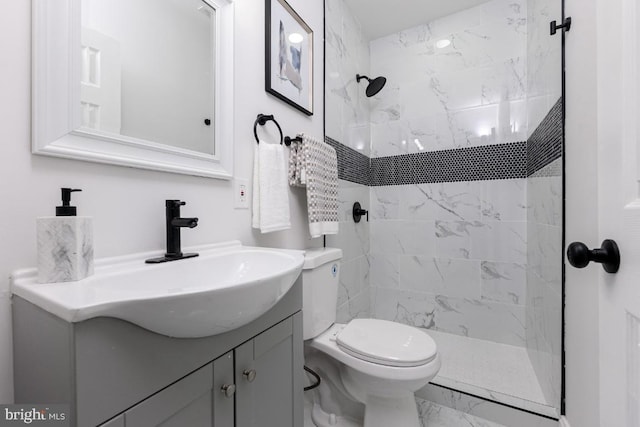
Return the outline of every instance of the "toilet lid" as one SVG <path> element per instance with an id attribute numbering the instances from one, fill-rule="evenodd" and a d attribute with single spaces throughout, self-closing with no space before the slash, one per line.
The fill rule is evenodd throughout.
<path id="1" fill-rule="evenodd" d="M 339 348 L 357 358 L 386 366 L 407 367 L 419 366 L 427 363 L 436 357 L 437 349 L 436 344 L 427 333 L 417 328 L 389 321 L 374 319 L 354 319 L 345 326 L 335 339 Z"/>

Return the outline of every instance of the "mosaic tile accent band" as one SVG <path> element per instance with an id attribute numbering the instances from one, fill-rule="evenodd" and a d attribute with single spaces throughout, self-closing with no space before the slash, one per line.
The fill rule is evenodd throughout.
<path id="1" fill-rule="evenodd" d="M 337 151 L 338 165 L 338 175 L 339 179 L 345 180 L 367 186 L 371 186 L 371 169 L 369 157 L 329 137 L 325 137 L 325 142 L 333 147 Z"/>
<path id="2" fill-rule="evenodd" d="M 555 104 L 527 141 L 527 176 L 531 176 L 562 156 L 563 136 L 563 101 L 561 97 Z"/>
<path id="3" fill-rule="evenodd" d="M 528 141 L 418 153 L 384 157 L 371 158 L 329 137 L 325 137 L 325 142 L 337 150 L 339 179 L 345 180 L 367 186 L 406 185 L 424 183 L 472 181 L 523 178 L 531 176 L 560 174 L 557 167 L 551 169 L 546 167 L 561 158 L 563 141 L 563 105 L 561 97 L 531 136 Z"/>
<path id="4" fill-rule="evenodd" d="M 420 153 L 376 158 L 371 158 L 371 186 L 377 186 L 448 182 L 522 178 L 526 177 L 526 141 L 513 143 L 473 147 Z"/>

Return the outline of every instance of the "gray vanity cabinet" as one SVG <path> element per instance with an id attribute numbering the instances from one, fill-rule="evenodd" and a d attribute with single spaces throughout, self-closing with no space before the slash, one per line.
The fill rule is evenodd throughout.
<path id="1" fill-rule="evenodd" d="M 13 299 L 15 403 L 65 403 L 70 404 L 72 427 L 141 427 L 152 426 L 175 427 L 298 427 L 303 425 L 303 383 L 302 300 L 301 285 L 299 280 L 273 309 L 249 324 L 224 334 L 196 339 L 178 339 L 159 335 L 118 319 L 97 318 L 77 323 L 68 323 L 17 297 Z"/>
<path id="2" fill-rule="evenodd" d="M 302 426 L 301 385 L 297 371 L 304 369 L 299 362 L 297 340 L 300 336 L 300 322 L 294 322 L 298 314 L 281 322 L 228 353 L 127 410 L 123 415 L 101 426 L 106 427 L 267 427 Z M 234 415 L 234 401 L 236 410 Z"/>

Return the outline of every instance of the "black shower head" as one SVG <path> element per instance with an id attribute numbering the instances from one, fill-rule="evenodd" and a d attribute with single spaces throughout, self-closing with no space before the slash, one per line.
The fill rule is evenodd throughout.
<path id="1" fill-rule="evenodd" d="M 383 88 L 386 83 L 386 78 L 381 76 L 374 79 L 370 79 L 369 77 L 362 75 L 357 74 L 356 78 L 358 83 L 359 83 L 361 79 L 366 79 L 369 83 L 366 89 L 366 96 L 371 97 L 375 95 Z"/>

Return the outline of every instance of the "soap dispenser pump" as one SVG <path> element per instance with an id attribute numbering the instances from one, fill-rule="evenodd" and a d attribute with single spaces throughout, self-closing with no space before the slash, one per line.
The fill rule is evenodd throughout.
<path id="1" fill-rule="evenodd" d="M 62 198 L 62 206 L 56 206 L 56 216 L 77 216 L 77 208 L 74 206 L 70 206 L 71 196 L 71 192 L 81 192 L 81 189 L 61 188 Z"/>
<path id="2" fill-rule="evenodd" d="M 93 274 L 93 242 L 92 217 L 77 216 L 77 208 L 71 205 L 71 193 L 83 191 L 79 189 L 61 188 L 62 205 L 56 207 L 56 217 L 41 217 L 37 219 L 37 233 L 38 283 L 50 283 L 76 281 L 83 279 Z"/>

